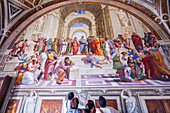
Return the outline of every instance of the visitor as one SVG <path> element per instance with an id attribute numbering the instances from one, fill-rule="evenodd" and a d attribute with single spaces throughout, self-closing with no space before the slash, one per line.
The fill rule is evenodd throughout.
<path id="1" fill-rule="evenodd" d="M 100 106 L 100 109 L 99 107 L 100 110 L 97 110 L 96 109 L 96 113 L 100 113 L 101 112 L 97 112 L 101 110 L 101 111 L 104 113 L 121 113 L 119 111 L 112 107 L 108 106 L 106 106 L 106 101 L 104 97 L 102 96 L 100 96 L 98 100 L 98 102 Z"/>
<path id="2" fill-rule="evenodd" d="M 70 108 L 69 108 L 67 113 L 81 113 L 82 112 L 81 109 L 78 108 L 79 101 L 78 98 L 75 97 L 74 99 L 73 97 L 70 103 Z"/>
<path id="3" fill-rule="evenodd" d="M 85 110 L 84 108 L 83 113 L 96 113 L 96 111 L 94 103 L 92 100 L 88 100 L 88 102 L 85 106 Z"/>
<path id="4" fill-rule="evenodd" d="M 68 113 L 68 111 L 70 108 L 70 103 L 72 99 L 73 97 L 74 99 L 74 93 L 73 92 L 69 92 L 67 96 L 67 101 L 66 99 L 64 106 L 65 104 L 64 113 Z"/>

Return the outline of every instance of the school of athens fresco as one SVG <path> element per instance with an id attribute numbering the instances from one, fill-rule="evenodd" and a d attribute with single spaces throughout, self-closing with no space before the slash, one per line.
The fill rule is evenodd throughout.
<path id="1" fill-rule="evenodd" d="M 87 112 L 89 103 L 94 104 L 93 113 L 101 113 L 105 113 L 100 102 L 100 97 L 106 101 L 106 106 L 111 107 L 113 111 L 117 113 L 170 113 L 170 40 L 167 36 L 169 27 L 168 20 L 169 19 L 167 7 L 167 1 L 161 0 L 118 0 L 113 2 L 134 7 L 142 12 L 146 18 L 140 19 L 141 16 L 119 7 L 106 5 L 110 1 L 105 4 L 91 3 L 84 0 L 79 0 L 78 3 L 59 7 L 52 10 L 48 9 L 47 12 L 41 14 L 42 9 L 53 4 L 62 3 L 64 4 L 64 0 L 9 0 L 3 3 L 8 3 L 8 8 L 9 15 L 5 22 L 9 24 L 9 30 L 1 29 L 0 46 L 0 96 L 1 94 L 0 103 L 4 103 L 0 107 L 0 112 L 5 113 L 72 113 L 71 108 L 72 105 L 68 106 L 69 97 L 68 96 L 69 92 L 73 92 L 74 97 L 71 101 L 75 99 L 79 101 L 77 107 L 78 113 L 92 113 L 92 111 Z M 6 24 L 0 22 L 2 29 Z M 157 32 L 156 25 L 161 29 Z M 0 8 L 4 9 L 4 5 L 0 5 Z M 147 18 L 152 24 L 146 22 Z M 155 29 L 151 26 L 155 23 Z M 23 19 L 18 17 L 23 15 Z M 153 24 L 151 20 L 156 21 Z M 26 15 L 22 12 L 27 12 Z M 31 21 L 31 14 L 33 19 Z M 35 13 L 38 15 L 33 15 Z"/>

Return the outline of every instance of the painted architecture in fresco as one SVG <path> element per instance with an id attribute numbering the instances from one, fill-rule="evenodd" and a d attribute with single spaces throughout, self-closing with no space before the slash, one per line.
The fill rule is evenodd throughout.
<path id="1" fill-rule="evenodd" d="M 1 0 L 0 5 L 0 87 L 0 113 L 74 113 L 72 112 L 81 113 L 116 113 L 170 113 L 170 55 L 169 5 L 168 0 L 66 0 Z M 106 112 L 105 110 L 111 110 Z"/>

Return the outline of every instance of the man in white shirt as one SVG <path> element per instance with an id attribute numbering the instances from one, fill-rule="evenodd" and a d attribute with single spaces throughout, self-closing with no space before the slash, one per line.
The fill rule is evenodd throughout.
<path id="1" fill-rule="evenodd" d="M 106 106 L 106 101 L 104 97 L 102 96 L 100 96 L 98 100 L 99 106 L 100 104 L 100 109 L 96 109 L 96 113 L 101 113 L 100 110 L 104 113 L 121 113 L 119 111 L 112 107 Z"/>
<path id="2" fill-rule="evenodd" d="M 71 100 L 74 96 L 74 94 L 75 93 L 72 92 L 68 93 L 67 98 L 67 99 L 64 104 L 64 113 L 68 113 L 68 111 L 70 108 L 70 104 Z"/>

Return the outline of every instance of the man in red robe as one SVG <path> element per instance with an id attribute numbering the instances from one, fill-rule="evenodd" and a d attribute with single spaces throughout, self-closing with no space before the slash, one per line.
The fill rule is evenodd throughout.
<path id="1" fill-rule="evenodd" d="M 137 35 L 134 31 L 131 37 L 132 40 L 136 50 L 139 51 L 138 46 L 141 46 L 143 51 L 143 46 L 142 41 L 139 35 Z"/>
<path id="2" fill-rule="evenodd" d="M 142 58 L 145 69 L 145 73 L 149 79 L 154 76 L 159 76 L 156 71 L 153 65 L 151 60 L 153 59 L 151 58 L 155 56 L 151 55 L 147 55 L 148 52 L 146 51 L 144 51 L 144 55 L 145 54 Z"/>

